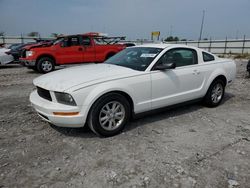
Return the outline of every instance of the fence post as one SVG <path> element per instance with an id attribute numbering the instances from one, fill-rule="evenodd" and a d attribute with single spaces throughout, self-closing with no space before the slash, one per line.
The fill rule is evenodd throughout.
<path id="1" fill-rule="evenodd" d="M 243 43 L 242 50 L 242 54 L 244 54 L 245 42 L 245 38 L 246 36 L 244 34 Z"/>
<path id="2" fill-rule="evenodd" d="M 210 53 L 211 51 L 212 40 L 211 36 L 210 38 L 209 51 Z"/>
<path id="3" fill-rule="evenodd" d="M 21 32 L 21 42 L 23 45 L 24 41 L 23 34 Z"/>
<path id="4" fill-rule="evenodd" d="M 3 44 L 5 44 L 5 36 L 3 34 L 2 38 L 3 40 Z"/>
<path id="5" fill-rule="evenodd" d="M 225 42 L 224 54 L 226 54 L 227 44 L 227 36 Z"/>

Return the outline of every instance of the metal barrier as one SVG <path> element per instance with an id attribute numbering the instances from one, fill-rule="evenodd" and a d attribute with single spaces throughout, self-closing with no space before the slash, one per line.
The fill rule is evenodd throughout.
<path id="1" fill-rule="evenodd" d="M 239 54 L 250 53 L 250 39 L 246 39 L 244 35 L 244 38 L 242 39 L 236 39 L 234 40 L 230 39 L 230 40 L 226 38 L 225 40 L 210 40 L 192 41 L 182 41 L 169 42 L 167 43 L 182 44 L 193 46 L 205 49 L 206 50 L 215 54 Z"/>
<path id="2" fill-rule="evenodd" d="M 177 44 L 184 44 L 197 47 L 202 48 L 215 54 L 239 54 L 250 53 L 250 39 L 246 39 L 244 35 L 244 39 L 237 39 L 231 40 L 233 39 L 217 40 L 212 40 L 190 41 L 176 41 L 168 42 L 166 43 Z M 8 45 L 10 44 L 17 43 L 21 43 L 34 42 L 34 40 L 39 39 L 45 39 L 45 38 L 35 37 L 12 36 L 0 36 L 0 44 L 3 43 Z M 145 40 L 137 40 L 135 41 L 126 41 L 128 42 L 132 42 L 136 44 L 142 44 L 151 43 L 155 41 Z M 54 39 L 52 38 L 46 38 L 47 39 Z"/>
<path id="3" fill-rule="evenodd" d="M 41 40 L 54 39 L 49 37 L 49 38 L 34 37 L 30 37 L 24 36 L 20 35 L 22 36 L 0 36 L 0 44 L 4 44 L 8 45 L 18 43 L 22 43 L 35 42 L 35 40 Z"/>

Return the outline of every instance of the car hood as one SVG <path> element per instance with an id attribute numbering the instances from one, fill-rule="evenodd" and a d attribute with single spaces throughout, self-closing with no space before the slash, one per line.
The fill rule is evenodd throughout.
<path id="1" fill-rule="evenodd" d="M 79 88 L 85 87 L 96 84 L 102 82 L 125 77 L 138 75 L 144 72 L 134 70 L 127 68 L 115 65 L 107 64 L 90 64 L 88 65 L 83 65 L 64 69 L 43 75 L 33 80 L 34 85 L 48 90 L 55 91 L 63 92 L 69 89 L 74 87 L 74 90 Z"/>
<path id="2" fill-rule="evenodd" d="M 0 48 L 0 52 L 2 53 L 10 51 L 10 49 L 6 48 Z"/>

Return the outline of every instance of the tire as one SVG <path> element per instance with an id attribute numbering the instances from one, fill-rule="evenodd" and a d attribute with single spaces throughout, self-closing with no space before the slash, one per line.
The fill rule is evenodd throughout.
<path id="1" fill-rule="evenodd" d="M 49 57 L 43 57 L 41 58 L 37 61 L 36 68 L 38 72 L 43 73 L 47 73 L 53 71 L 55 68 L 55 63 L 53 59 Z"/>
<path id="2" fill-rule="evenodd" d="M 206 106 L 211 107 L 215 107 L 219 105 L 223 99 L 225 91 L 225 84 L 221 79 L 217 79 L 213 81 L 208 90 L 204 98 L 204 102 Z"/>
<path id="3" fill-rule="evenodd" d="M 104 95 L 97 100 L 92 106 L 89 113 L 88 120 L 88 124 L 91 130 L 95 133 L 100 136 L 108 137 L 113 136 L 118 134 L 122 131 L 129 120 L 130 118 L 130 105 L 127 99 L 123 96 L 119 94 L 115 93 L 109 93 L 105 95 Z"/>

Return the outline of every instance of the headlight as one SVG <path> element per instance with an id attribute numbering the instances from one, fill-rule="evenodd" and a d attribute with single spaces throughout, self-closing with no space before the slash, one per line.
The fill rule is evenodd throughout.
<path id="1" fill-rule="evenodd" d="M 26 51 L 26 57 L 29 57 L 33 55 L 35 53 L 32 51 Z"/>
<path id="2" fill-rule="evenodd" d="M 70 94 L 59 92 L 54 92 L 58 103 L 61 103 L 67 105 L 76 106 L 76 104 L 73 98 Z"/>

